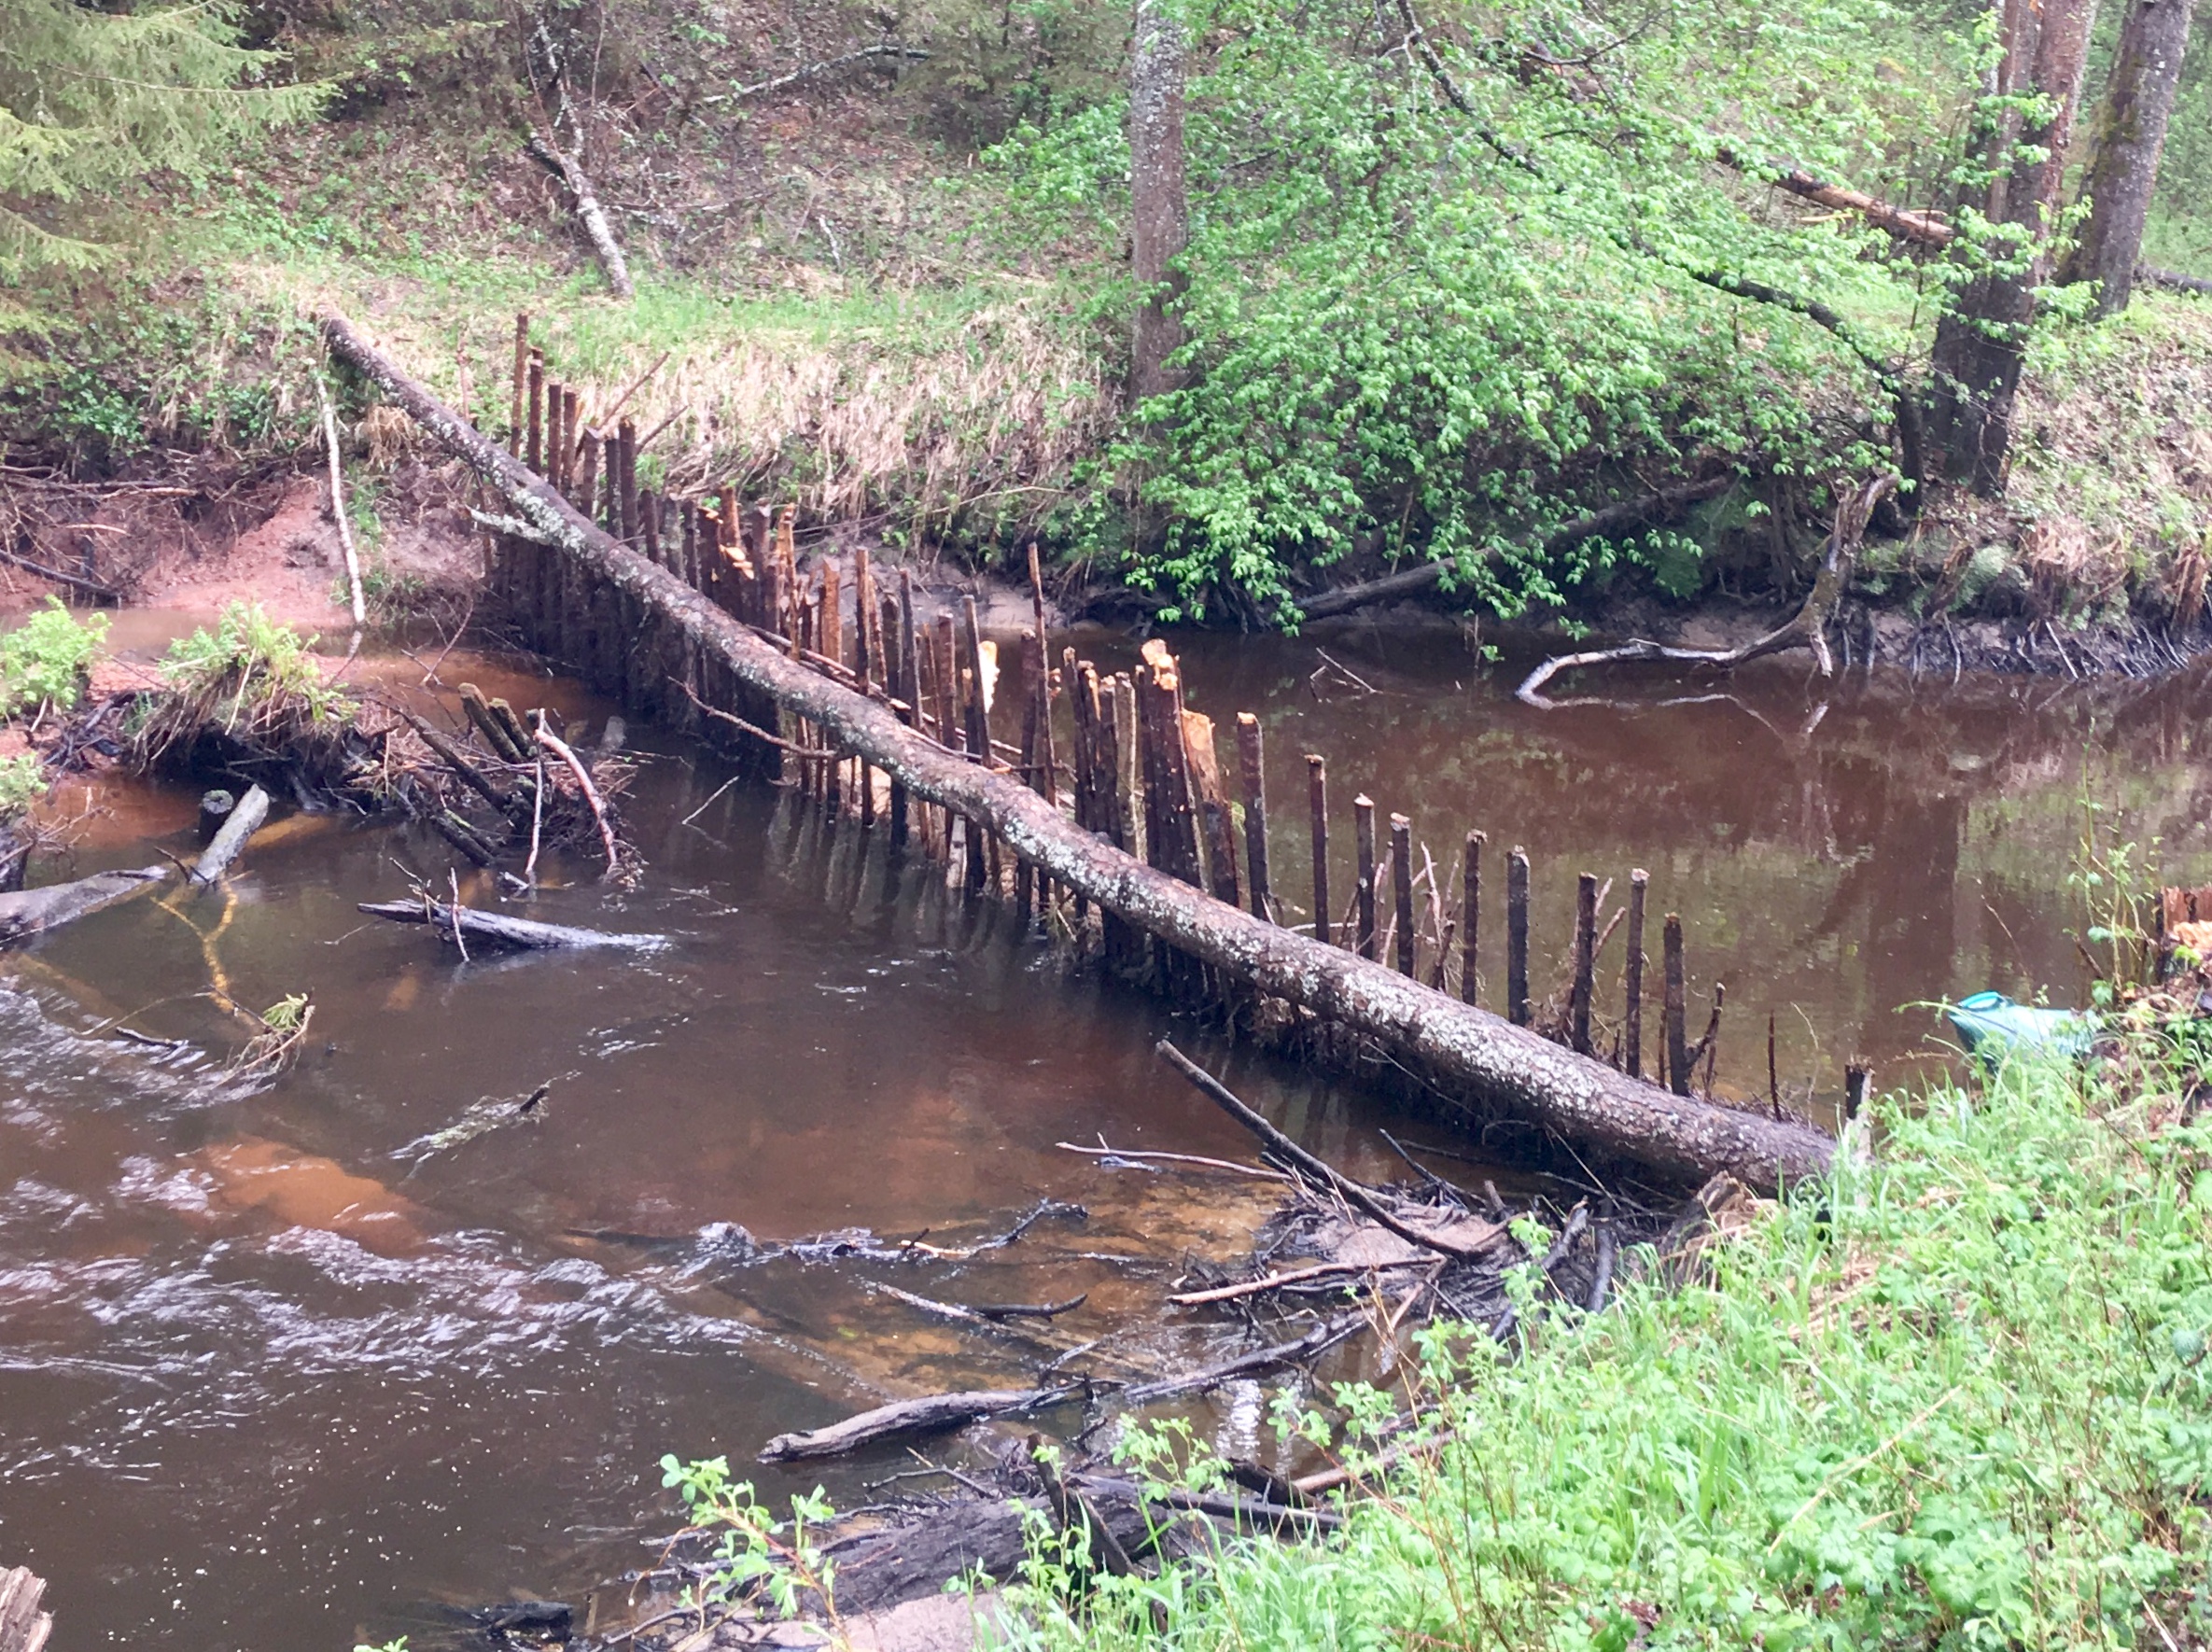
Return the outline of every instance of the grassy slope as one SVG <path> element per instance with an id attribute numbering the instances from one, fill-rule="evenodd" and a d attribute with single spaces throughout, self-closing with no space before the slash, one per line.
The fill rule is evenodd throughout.
<path id="1" fill-rule="evenodd" d="M 1484 1348 L 1432 1341 L 1428 1379 L 1411 1393 L 1352 1399 L 1371 1416 L 1417 1406 L 1442 1454 L 1387 1475 L 1384 1493 L 1353 1505 L 1340 1544 L 1232 1547 L 1209 1573 L 1110 1585 L 1109 1603 L 1078 1623 L 1046 1603 L 1015 1638 L 1031 1645 L 1267 1649 L 1323 1646 L 2199 1646 L 2212 1643 L 2205 1561 L 2212 1469 L 2212 1378 L 2204 1360 L 2212 1303 L 2212 1117 L 2187 1123 L 2180 1095 L 2198 1077 L 2201 1040 L 2177 1052 L 2141 1038 L 2127 1059 L 2089 1072 L 2016 1063 L 1989 1086 L 1885 1099 L 1870 1116 L 1879 1159 L 1844 1167 L 1823 1193 L 1760 1210 L 1705 1252 L 1709 1274 L 1677 1293 L 1631 1284 L 1614 1311 L 1589 1323 L 1544 1317 L 1519 1364 L 1497 1365 Z M 1165 1633 L 1154 1633 L 1153 1600 L 1167 1604 Z"/>
<path id="2" fill-rule="evenodd" d="M 321 123 L 194 191 L 141 203 L 174 215 L 119 285 L 79 300 L 91 326 L 60 344 L 61 378 L 31 386 L 18 427 L 59 439 L 96 467 L 150 442 L 280 455 L 312 450 L 311 315 L 334 306 L 364 319 L 447 395 L 463 392 L 488 427 L 504 426 L 512 313 L 530 309 L 553 371 L 600 408 L 665 351 L 673 357 L 628 406 L 644 429 L 676 419 L 647 455 L 647 482 L 692 489 L 735 475 L 749 491 L 795 497 L 809 519 L 987 556 L 1048 523 L 1121 423 L 1121 337 L 1086 308 L 1103 264 L 1099 248 L 1025 245 L 994 231 L 999 185 L 969 143 L 924 135 L 943 98 L 859 86 L 660 129 L 639 125 L 609 154 L 607 190 L 643 281 L 637 306 L 609 303 L 557 199 L 511 140 L 511 119 L 478 118 L 457 92 L 366 105 Z M 2056 330 L 2040 349 L 2026 394 L 2015 496 L 2001 512 L 1948 505 L 1874 571 L 1893 599 L 2093 619 L 2169 611 L 2199 590 L 2212 526 L 2212 302 L 2156 295 L 2110 329 Z M 1721 574 L 1762 579 L 1765 538 L 1729 517 L 1707 534 Z M 1836 385 L 1803 385 L 1805 398 L 1831 403 Z"/>

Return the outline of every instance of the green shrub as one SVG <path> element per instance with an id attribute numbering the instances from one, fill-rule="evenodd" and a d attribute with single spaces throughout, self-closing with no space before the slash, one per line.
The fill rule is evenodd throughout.
<path id="1" fill-rule="evenodd" d="M 65 711 L 75 707 L 84 686 L 87 671 L 102 647 L 108 625 L 107 616 L 95 614 L 79 621 L 51 596 L 46 605 L 36 609 L 18 628 L 0 637 L 0 719 L 47 707 Z"/>
<path id="2" fill-rule="evenodd" d="M 270 618 L 258 603 L 234 602 L 226 609 L 214 633 L 203 628 L 172 643 L 158 669 L 179 699 L 197 705 L 206 720 L 232 728 L 270 705 L 297 705 L 312 721 L 333 721 L 350 713 L 351 703 L 342 692 L 329 686 L 310 648 L 314 640 Z"/>
<path id="3" fill-rule="evenodd" d="M 48 791 L 48 784 L 41 763 L 35 755 L 23 754 L 0 760 L 0 829 L 21 819 Z"/>

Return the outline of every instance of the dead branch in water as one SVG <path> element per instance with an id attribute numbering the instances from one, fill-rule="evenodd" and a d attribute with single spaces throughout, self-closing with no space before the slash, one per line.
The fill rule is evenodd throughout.
<path id="1" fill-rule="evenodd" d="M 588 771 L 574 750 L 547 729 L 541 717 L 534 732 L 536 740 L 563 761 L 578 782 L 598 828 L 607 861 L 605 876 L 613 876 L 620 865 L 620 850 L 602 798 Z"/>
<path id="2" fill-rule="evenodd" d="M 881 1407 L 820 1429 L 782 1435 L 772 1438 L 757 1455 L 762 1463 L 779 1463 L 843 1454 L 881 1440 L 959 1428 L 986 1419 L 1024 1414 L 1066 1402 L 1085 1393 L 1086 1384 L 1071 1384 L 1055 1388 L 1015 1391 L 973 1391 L 924 1396 Z"/>
<path id="3" fill-rule="evenodd" d="M 268 793 L 258 784 L 249 787 L 225 818 L 223 823 L 189 872 L 190 882 L 204 887 L 222 877 L 252 835 L 267 821 L 271 802 Z"/>
<path id="4" fill-rule="evenodd" d="M 1496 1235 L 1472 1244 L 1408 1225 L 1365 1186 L 1345 1176 L 1295 1143 L 1167 1041 L 1156 1043 L 1155 1051 L 1232 1117 L 1260 1138 L 1269 1155 L 1321 1189 L 1333 1193 L 1401 1239 L 1427 1251 L 1459 1260 L 1471 1260 L 1488 1252 Z"/>
<path id="5" fill-rule="evenodd" d="M 1729 650 L 1685 649 L 1639 638 L 1615 648 L 1554 657 L 1529 674 L 1517 689 L 1516 697 L 1543 710 L 1554 707 L 1541 692 L 1555 676 L 1568 670 L 1616 664 L 1663 662 L 1713 670 L 1729 670 L 1760 658 L 1803 647 L 1813 651 L 1821 677 L 1832 677 L 1835 667 L 1826 634 L 1850 580 L 1869 521 L 1875 508 L 1897 487 L 1900 478 L 1891 472 L 1873 479 L 1840 501 L 1827 552 L 1813 590 L 1791 620 L 1752 641 Z"/>
<path id="6" fill-rule="evenodd" d="M 340 539 L 350 591 L 352 619 L 357 631 L 365 623 L 365 607 L 358 556 L 344 501 L 339 443 L 334 411 L 319 369 L 315 379 L 328 457 L 330 491 L 330 508 Z"/>
<path id="7" fill-rule="evenodd" d="M 659 950 L 671 945 L 668 937 L 657 934 L 600 931 L 549 924 L 482 911 L 456 903 L 438 902 L 425 895 L 420 901 L 357 903 L 358 912 L 396 921 L 429 925 L 446 936 L 465 935 L 521 948 L 550 949 L 626 948 L 636 950 Z"/>
<path id="8" fill-rule="evenodd" d="M 0 895 L 0 945 L 8 945 L 61 926 L 136 895 L 167 878 L 171 868 L 164 865 L 103 872 L 71 882 Z"/>

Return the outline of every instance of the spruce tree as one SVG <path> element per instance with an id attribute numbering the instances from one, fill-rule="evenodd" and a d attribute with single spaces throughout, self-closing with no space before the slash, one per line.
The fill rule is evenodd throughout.
<path id="1" fill-rule="evenodd" d="M 0 279 L 15 280 L 36 269 L 93 264 L 108 250 L 78 230 L 77 217 L 86 203 L 160 169 L 190 174 L 273 125 L 312 112 L 322 89 L 278 82 L 279 57 L 241 44 L 239 0 L 198 0 L 189 5 L 115 0 L 99 8 L 75 0 L 0 0 Z M 0 301 L 0 322 L 25 320 Z"/>

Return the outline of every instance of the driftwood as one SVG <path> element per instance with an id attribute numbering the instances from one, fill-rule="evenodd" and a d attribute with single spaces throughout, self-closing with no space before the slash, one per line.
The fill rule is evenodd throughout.
<path id="1" fill-rule="evenodd" d="M 894 1402 L 818 1430 L 781 1435 L 771 1439 L 757 1455 L 762 1463 L 776 1463 L 841 1455 L 885 1439 L 948 1431 L 987 1419 L 1026 1414 L 1062 1403 L 1085 1392 L 1083 1384 L 1046 1389 L 959 1392 Z"/>
<path id="2" fill-rule="evenodd" d="M 43 1652 L 52 1627 L 52 1616 L 38 1609 L 46 1583 L 24 1567 L 0 1570 L 0 1652 Z"/>
<path id="3" fill-rule="evenodd" d="M 343 317 L 329 316 L 322 326 L 332 351 L 372 381 L 447 453 L 467 462 L 514 511 L 591 579 L 650 612 L 667 637 L 815 726 L 828 743 L 896 777 L 915 797 L 942 805 L 994 835 L 1060 887 L 1239 983 L 1349 1029 L 1479 1118 L 1504 1113 L 1534 1123 L 1590 1155 L 1632 1163 L 1663 1181 L 1694 1184 L 1724 1168 L 1761 1190 L 1825 1170 L 1832 1142 L 1813 1128 L 1677 1098 L 1351 953 L 1229 907 L 1079 828 L 1035 791 L 945 750 L 903 725 L 894 710 L 840 686 L 775 647 L 673 575 L 623 547 L 440 401 Z"/>
<path id="4" fill-rule="evenodd" d="M 1268 1155 L 1317 1187 L 1336 1195 L 1401 1239 L 1427 1251 L 1459 1260 L 1471 1260 L 1486 1253 L 1498 1235 L 1494 1233 L 1474 1244 L 1409 1225 L 1365 1187 L 1345 1176 L 1295 1143 L 1167 1041 L 1157 1042 L 1155 1051 L 1232 1117 L 1260 1139 Z"/>
<path id="5" fill-rule="evenodd" d="M 361 913 L 401 922 L 428 925 L 448 937 L 458 935 L 525 949 L 603 949 L 660 950 L 671 945 L 668 937 L 660 934 L 597 931 L 524 919 L 425 898 L 418 901 L 357 904 Z"/>
<path id="6" fill-rule="evenodd" d="M 624 254 L 580 162 L 539 133 L 528 140 L 527 150 L 565 186 L 572 198 L 575 213 L 592 244 L 612 291 L 622 300 L 630 301 L 636 296 Z"/>
<path id="7" fill-rule="evenodd" d="M 1875 478 L 1840 501 L 1825 556 L 1813 590 L 1791 620 L 1750 642 L 1729 650 L 1687 649 L 1639 638 L 1615 648 L 1553 657 L 1529 674 L 1516 691 L 1517 698 L 1538 708 L 1552 708 L 1541 692 L 1553 678 L 1567 670 L 1617 664 L 1659 662 L 1686 665 L 1708 670 L 1729 670 L 1760 658 L 1803 647 L 1813 651 L 1821 677 L 1832 677 L 1835 668 L 1826 634 L 1847 587 L 1871 511 L 1898 485 L 1895 473 Z"/>
<path id="8" fill-rule="evenodd" d="M 0 945 L 12 945 L 66 924 L 137 894 L 166 879 L 170 870 L 165 864 L 133 870 L 110 870 L 71 882 L 0 895 Z"/>
<path id="9" fill-rule="evenodd" d="M 189 873 L 189 881 L 200 886 L 210 886 L 223 876 L 253 834 L 267 821 L 271 801 L 265 790 L 256 783 L 247 790 L 223 819 L 221 826 Z"/>
<path id="10" fill-rule="evenodd" d="M 1132 1386 L 1122 1391 L 1120 1398 L 1127 1406 L 1142 1406 L 1190 1393 L 1206 1392 L 1239 1378 L 1269 1372 L 1311 1359 L 1351 1337 L 1367 1323 L 1365 1312 L 1354 1311 L 1316 1325 L 1298 1337 L 1249 1352 L 1200 1371 Z"/>
<path id="11" fill-rule="evenodd" d="M 315 385 L 328 456 L 332 514 L 341 542 L 344 565 L 349 582 L 352 621 L 357 631 L 365 623 L 365 604 L 357 551 L 345 508 L 338 435 L 333 408 L 320 372 L 315 372 Z"/>
<path id="12" fill-rule="evenodd" d="M 1552 553 L 1589 539 L 1625 533 L 1724 491 L 1737 479 L 1724 475 L 1661 490 L 1633 500 L 1620 502 L 1569 523 L 1541 539 L 1541 549 Z M 1428 562 L 1375 580 L 1319 594 L 1299 603 L 1300 611 L 1308 621 L 1346 613 L 1371 604 L 1418 595 L 1438 586 L 1448 567 L 1443 562 Z"/>

